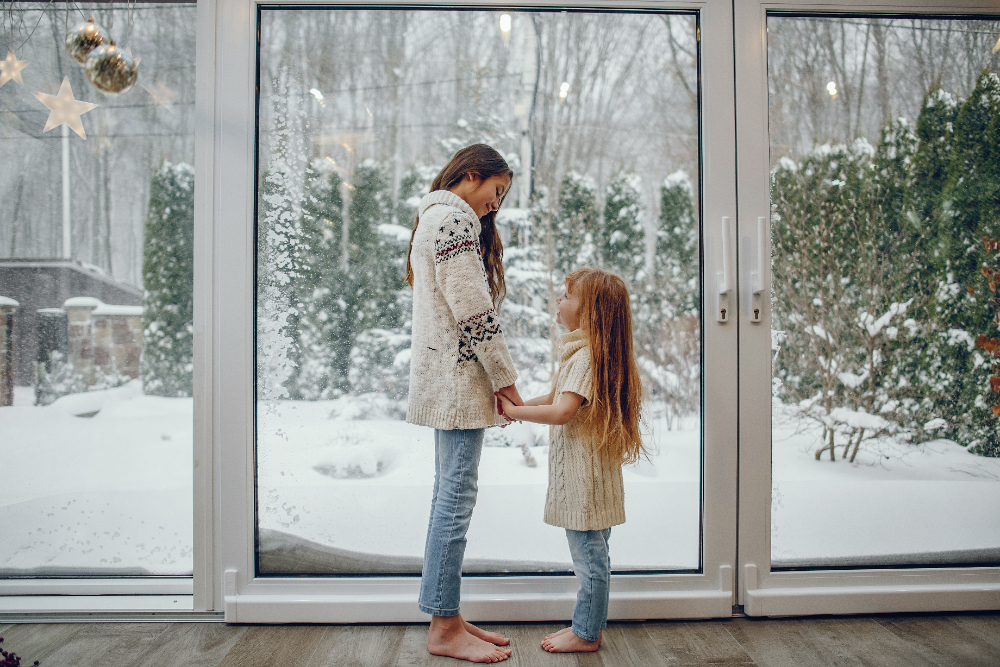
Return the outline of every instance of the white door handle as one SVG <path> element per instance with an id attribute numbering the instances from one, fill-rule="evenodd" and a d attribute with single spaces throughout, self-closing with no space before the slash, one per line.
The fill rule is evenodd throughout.
<path id="1" fill-rule="evenodd" d="M 715 238 L 711 235 L 706 236 L 706 275 L 709 281 L 708 294 L 711 305 L 715 312 L 716 321 L 723 324 L 729 322 L 729 294 L 733 287 L 730 268 L 730 261 L 732 256 L 730 236 L 730 220 L 729 216 L 722 216 L 721 221 L 721 264 L 716 266 Z"/>
<path id="2" fill-rule="evenodd" d="M 750 317 L 751 323 L 758 324 L 762 322 L 763 296 L 767 282 L 767 271 L 769 262 L 764 259 L 769 255 L 765 253 L 766 243 L 765 217 L 761 216 L 757 218 L 756 239 L 756 270 L 752 270 L 750 265 L 753 254 L 751 248 L 751 237 L 747 235 L 742 236 L 741 249 L 743 288 L 746 309 Z"/>

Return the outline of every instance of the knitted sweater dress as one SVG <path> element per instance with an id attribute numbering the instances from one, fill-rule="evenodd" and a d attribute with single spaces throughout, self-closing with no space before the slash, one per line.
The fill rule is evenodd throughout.
<path id="1" fill-rule="evenodd" d="M 446 430 L 483 428 L 505 423 L 497 412 L 494 391 L 515 383 L 517 377 L 490 293 L 480 248 L 481 223 L 469 204 L 449 190 L 433 191 L 422 198 L 418 208 L 419 222 L 413 239 L 410 258 L 413 275 L 413 304 L 409 396 L 407 422 Z"/>
<path id="2" fill-rule="evenodd" d="M 592 373 L 588 338 L 581 328 L 560 337 L 559 369 L 555 380 L 553 403 L 558 403 L 563 392 L 573 392 L 587 399 L 579 412 L 564 426 L 550 426 L 549 477 L 544 516 L 544 523 L 577 531 L 602 530 L 625 522 L 623 480 L 620 464 L 612 464 L 597 453 L 593 442 L 581 430 L 581 413 L 593 398 Z"/>

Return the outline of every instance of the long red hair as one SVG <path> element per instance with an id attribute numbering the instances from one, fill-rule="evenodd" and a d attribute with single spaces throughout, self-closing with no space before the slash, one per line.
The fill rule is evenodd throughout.
<path id="1" fill-rule="evenodd" d="M 629 294 L 624 282 L 618 275 L 600 269 L 583 268 L 573 271 L 566 279 L 567 289 L 580 299 L 580 326 L 588 335 L 593 382 L 593 396 L 590 404 L 582 409 L 581 417 L 582 427 L 593 440 L 598 452 L 613 462 L 624 464 L 634 463 L 647 453 L 642 443 L 639 423 L 643 391 L 633 349 L 633 334 Z"/>
<path id="2" fill-rule="evenodd" d="M 456 185 L 469 173 L 484 180 L 493 176 L 506 175 L 513 179 L 513 172 L 502 156 L 493 148 L 484 144 L 473 144 L 458 151 L 436 177 L 430 186 L 430 191 L 448 190 Z M 479 240 L 489 289 L 494 304 L 498 306 L 506 294 L 503 260 L 503 247 L 501 238 L 495 223 L 496 211 L 491 211 L 480 219 L 481 231 Z M 413 241 L 419 222 L 419 214 L 413 227 L 407 255 L 406 282 L 413 287 L 413 274 L 410 259 Z M 506 195 L 500 201 L 501 206 Z"/>

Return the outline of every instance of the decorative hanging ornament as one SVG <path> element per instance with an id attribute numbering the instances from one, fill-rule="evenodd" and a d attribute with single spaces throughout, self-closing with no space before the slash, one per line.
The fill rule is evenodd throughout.
<path id="1" fill-rule="evenodd" d="M 50 113 L 43 131 L 48 131 L 60 125 L 65 124 L 82 138 L 86 140 L 86 135 L 81 122 L 80 116 L 98 106 L 98 105 L 81 101 L 75 99 L 68 77 L 64 77 L 58 92 L 55 96 L 37 92 L 33 93 L 37 99 L 50 109 Z"/>
<path id="2" fill-rule="evenodd" d="M 96 48 L 109 41 L 109 37 L 102 27 L 93 21 L 92 17 L 88 17 L 87 21 L 79 24 L 66 35 L 65 45 L 67 52 L 73 60 L 82 66 L 85 65 L 88 55 Z"/>
<path id="3" fill-rule="evenodd" d="M 23 81 L 21 76 L 21 72 L 31 61 L 19 61 L 13 51 L 9 50 L 5 60 L 0 61 L 0 86 L 6 84 L 9 80 L 13 80 L 23 86 Z"/>
<path id="4" fill-rule="evenodd" d="M 138 78 L 137 65 L 137 60 L 133 59 L 129 51 L 119 49 L 111 39 L 91 51 L 86 60 L 85 69 L 86 77 L 95 88 L 109 95 L 118 95 L 128 92 L 135 84 Z"/>

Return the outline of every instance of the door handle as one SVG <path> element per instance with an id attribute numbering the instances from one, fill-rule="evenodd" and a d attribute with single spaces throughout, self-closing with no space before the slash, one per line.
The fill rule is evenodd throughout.
<path id="1" fill-rule="evenodd" d="M 722 216 L 721 221 L 721 264 L 716 266 L 715 236 L 707 234 L 706 241 L 706 272 L 709 284 L 708 289 L 709 300 L 714 310 L 714 317 L 719 324 L 726 324 L 729 320 L 730 309 L 729 302 L 729 294 L 733 288 L 732 275 L 730 268 L 731 252 L 730 220 L 729 216 Z"/>
<path id="2" fill-rule="evenodd" d="M 754 254 L 751 247 L 753 241 L 749 235 L 744 235 L 741 240 L 741 249 L 743 288 L 746 310 L 750 317 L 750 323 L 758 324 L 762 322 L 763 296 L 767 282 L 767 271 L 769 262 L 765 253 L 766 241 L 765 217 L 761 216 L 757 218 L 756 235 L 756 270 L 752 270 L 751 263 Z"/>

